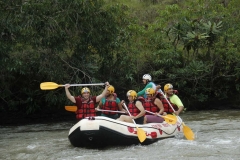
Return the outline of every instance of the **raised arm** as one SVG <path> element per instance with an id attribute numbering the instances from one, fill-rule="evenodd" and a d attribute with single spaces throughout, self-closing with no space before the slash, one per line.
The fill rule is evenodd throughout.
<path id="1" fill-rule="evenodd" d="M 148 83 L 143 90 L 139 91 L 137 94 L 137 96 L 143 96 L 145 94 L 145 90 L 148 88 L 152 88 L 152 83 Z"/>
<path id="2" fill-rule="evenodd" d="M 70 93 L 68 88 L 70 87 L 70 84 L 66 84 L 65 86 L 65 90 L 67 98 L 74 103 L 76 103 L 76 102 L 75 98 L 70 94 L 72 93 Z"/>
<path id="3" fill-rule="evenodd" d="M 96 97 L 96 102 L 99 102 L 104 96 L 105 98 L 105 96 L 107 92 L 108 86 L 111 85 L 107 82 L 105 82 L 105 88 L 101 94 Z"/>

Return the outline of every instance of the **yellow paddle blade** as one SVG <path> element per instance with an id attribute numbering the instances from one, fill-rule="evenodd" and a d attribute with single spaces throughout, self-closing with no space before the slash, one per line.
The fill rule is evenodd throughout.
<path id="1" fill-rule="evenodd" d="M 169 114 L 165 116 L 162 116 L 167 123 L 172 124 L 176 124 L 177 120 L 177 117 L 173 115 Z"/>
<path id="2" fill-rule="evenodd" d="M 76 112 L 77 110 L 77 106 L 65 106 L 65 110 L 72 112 Z"/>
<path id="3" fill-rule="evenodd" d="M 187 140 L 194 140 L 195 137 L 194 134 L 190 128 L 183 123 L 183 132 Z"/>
<path id="4" fill-rule="evenodd" d="M 50 82 L 44 82 L 40 84 L 40 88 L 43 90 L 49 90 L 58 88 L 59 86 L 63 86 L 61 85 L 56 84 L 58 83 Z"/>
<path id="5" fill-rule="evenodd" d="M 144 141 L 145 141 L 146 137 L 146 135 L 143 129 L 141 129 L 137 127 L 137 132 L 138 138 L 141 143 Z"/>

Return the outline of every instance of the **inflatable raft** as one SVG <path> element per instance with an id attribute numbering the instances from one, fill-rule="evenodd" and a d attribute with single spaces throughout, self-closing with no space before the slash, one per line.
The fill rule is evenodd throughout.
<path id="1" fill-rule="evenodd" d="M 134 125 L 133 123 L 129 123 L 123 122 L 106 117 L 100 116 L 95 117 L 88 117 L 81 120 L 72 127 L 69 132 L 68 138 L 71 144 L 75 147 L 87 147 L 96 148 L 117 145 L 128 145 L 139 144 L 146 145 L 151 144 L 161 139 L 173 137 L 180 132 L 182 132 L 183 127 L 181 118 L 178 118 L 177 124 L 169 124 L 164 121 L 163 123 L 150 123 L 141 125 Z M 136 127 L 141 128 L 146 134 L 146 139 L 141 144 L 138 138 L 137 131 Z"/>

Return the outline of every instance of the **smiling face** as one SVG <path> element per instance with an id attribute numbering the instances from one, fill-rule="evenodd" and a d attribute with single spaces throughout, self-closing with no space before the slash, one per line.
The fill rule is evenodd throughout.
<path id="1" fill-rule="evenodd" d="M 82 87 L 81 94 L 84 99 L 86 99 L 90 97 L 90 89 L 86 87 L 84 87 L 83 89 Z"/>
<path id="2" fill-rule="evenodd" d="M 165 90 L 166 94 L 171 95 L 173 95 L 173 90 L 174 92 L 173 88 L 169 88 L 166 92 Z"/>
<path id="3" fill-rule="evenodd" d="M 165 85 L 164 88 L 164 92 L 168 95 L 170 96 L 173 95 L 173 85 L 169 83 Z"/>
<path id="4" fill-rule="evenodd" d="M 84 92 L 83 91 L 82 96 L 84 99 L 88 99 L 90 97 L 90 93 L 88 92 Z"/>

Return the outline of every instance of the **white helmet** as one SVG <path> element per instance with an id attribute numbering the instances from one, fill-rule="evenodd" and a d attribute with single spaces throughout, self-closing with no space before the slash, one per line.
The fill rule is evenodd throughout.
<path id="1" fill-rule="evenodd" d="M 151 81 L 152 79 L 150 75 L 148 74 L 144 74 L 143 77 L 143 79 Z"/>

